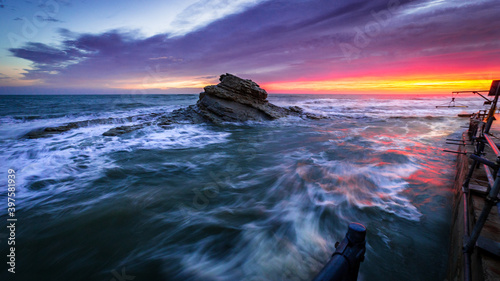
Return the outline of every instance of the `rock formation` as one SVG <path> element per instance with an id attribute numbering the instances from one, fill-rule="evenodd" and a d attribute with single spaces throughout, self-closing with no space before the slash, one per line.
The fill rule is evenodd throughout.
<path id="1" fill-rule="evenodd" d="M 172 124 L 181 123 L 195 124 L 207 122 L 218 124 L 226 122 L 265 121 L 272 120 L 288 116 L 297 116 L 302 118 L 315 119 L 320 119 L 325 117 L 303 112 L 302 108 L 295 106 L 287 108 L 277 106 L 268 102 L 267 97 L 268 93 L 256 83 L 251 80 L 243 79 L 228 73 L 220 76 L 220 83 L 217 85 L 206 86 L 200 95 L 197 103 L 186 108 L 179 109 L 167 114 L 159 116 L 157 113 L 141 116 L 131 116 L 121 121 L 138 121 L 142 119 L 145 121 L 140 124 L 119 126 L 108 131 L 103 134 L 105 136 L 115 136 L 131 132 L 149 125 L 167 126 Z M 25 137 L 32 138 L 37 138 L 56 133 L 60 133 L 80 127 L 87 126 L 92 124 L 113 123 L 113 118 L 99 119 L 69 123 L 58 127 L 48 127 L 39 129 L 28 133 Z M 152 121 L 151 118 L 156 118 L 156 121 Z"/>
<path id="2" fill-rule="evenodd" d="M 221 75 L 219 84 L 205 87 L 204 92 L 200 94 L 200 98 L 197 104 L 200 114 L 206 119 L 217 123 L 226 121 L 235 122 L 252 120 L 259 121 L 271 120 L 287 116 L 291 111 L 274 105 L 267 101 L 267 92 L 254 82 L 250 80 L 245 80 L 230 74 Z"/>

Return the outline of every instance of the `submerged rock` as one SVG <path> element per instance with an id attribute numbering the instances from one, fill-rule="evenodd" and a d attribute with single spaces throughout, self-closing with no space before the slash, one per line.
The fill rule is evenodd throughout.
<path id="1" fill-rule="evenodd" d="M 104 136 L 116 136 L 131 132 L 142 128 L 149 124 L 141 124 L 139 125 L 125 126 L 121 126 L 113 128 L 107 131 L 102 134 Z"/>
<path id="2" fill-rule="evenodd" d="M 70 122 L 60 126 L 39 128 L 31 131 L 24 135 L 25 138 L 33 139 L 47 137 L 54 134 L 66 132 L 74 129 L 92 126 L 100 125 L 115 124 L 119 124 L 127 122 L 145 122 L 140 125 L 134 126 L 136 125 L 129 126 L 137 129 L 145 126 L 150 124 L 149 120 L 156 118 L 161 114 L 158 113 L 149 113 L 151 114 L 146 114 L 131 116 L 123 118 L 103 118 L 80 121 Z M 112 135 L 113 129 L 118 129 L 115 131 L 125 130 L 125 127 L 130 127 L 128 126 L 121 126 L 110 130 L 103 135 Z"/>

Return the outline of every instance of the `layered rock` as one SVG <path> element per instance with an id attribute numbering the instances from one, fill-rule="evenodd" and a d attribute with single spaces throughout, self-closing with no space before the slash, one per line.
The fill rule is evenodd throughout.
<path id="1" fill-rule="evenodd" d="M 217 85 L 206 86 L 201 94 L 197 103 L 197 111 L 206 119 L 215 123 L 226 122 L 236 122 L 253 120 L 258 121 L 272 120 L 289 115 L 291 111 L 287 109 L 276 106 L 268 102 L 267 97 L 268 93 L 256 83 L 250 80 L 240 78 L 231 74 L 225 74 L 220 76 L 220 83 Z"/>
<path id="2" fill-rule="evenodd" d="M 119 126 L 108 131 L 103 134 L 105 136 L 115 136 L 128 133 L 142 128 L 151 125 L 167 126 L 173 124 L 195 124 L 207 122 L 218 124 L 226 122 L 265 121 L 272 120 L 292 115 L 304 118 L 313 119 L 319 119 L 324 117 L 304 112 L 300 107 L 294 106 L 287 108 L 277 106 L 268 102 L 267 97 L 268 93 L 256 83 L 251 80 L 240 78 L 228 73 L 220 76 L 220 83 L 216 85 L 207 86 L 200 95 L 197 103 L 188 107 L 176 110 L 170 113 L 160 116 L 156 113 L 145 115 L 132 116 L 118 121 L 122 122 L 131 121 L 144 121 L 139 124 Z M 38 129 L 27 134 L 26 137 L 31 138 L 35 138 L 44 137 L 52 134 L 65 132 L 77 128 L 87 126 L 94 124 L 104 124 L 117 123 L 117 120 L 112 118 L 74 122 L 55 127 L 49 127 Z"/>

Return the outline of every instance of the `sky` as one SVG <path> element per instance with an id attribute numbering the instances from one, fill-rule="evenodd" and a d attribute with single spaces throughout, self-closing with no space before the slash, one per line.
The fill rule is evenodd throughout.
<path id="1" fill-rule="evenodd" d="M 497 0 L 456 1 L 436 0 L 329 0 L 119 0 L 94 1 L 90 0 L 0 0 L 0 94 L 30 93 L 34 94 L 61 93 L 199 93 L 204 86 L 218 83 L 219 74 L 230 73 L 253 80 L 270 93 L 322 93 L 447 94 L 455 90 L 488 90 L 492 79 L 500 79 L 500 6 Z"/>

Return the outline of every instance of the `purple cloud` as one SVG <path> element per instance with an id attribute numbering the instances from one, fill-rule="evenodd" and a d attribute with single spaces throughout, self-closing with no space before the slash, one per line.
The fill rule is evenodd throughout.
<path id="1" fill-rule="evenodd" d="M 500 8 L 491 1 L 445 3 L 433 1 L 401 1 L 393 0 L 361 1 L 281 1 L 264 2 L 241 13 L 228 16 L 205 27 L 182 36 L 173 36 L 166 34 L 144 37 L 137 31 L 112 30 L 101 34 L 75 34 L 68 30 L 60 30 L 61 35 L 65 38 L 58 47 L 37 43 L 30 43 L 20 48 L 9 49 L 13 56 L 32 61 L 32 68 L 26 70 L 25 79 L 41 79 L 50 84 L 58 85 L 91 84 L 101 86 L 127 80 L 139 80 L 149 77 L 148 81 L 158 81 L 186 77 L 209 77 L 227 72 L 243 75 L 263 82 L 324 77 L 341 77 L 376 69 L 381 63 L 390 64 L 403 63 L 407 59 L 442 55 L 464 52 L 492 51 L 500 49 L 500 39 L 495 37 L 495 32 L 500 23 L 498 15 Z"/>
<path id="2" fill-rule="evenodd" d="M 69 61 L 79 58 L 83 57 L 82 51 L 75 48 L 69 48 L 61 49 L 49 46 L 45 44 L 39 43 L 34 43 L 30 42 L 22 48 L 18 48 L 10 49 L 11 53 L 15 56 L 21 58 L 32 61 L 38 68 L 42 68 L 42 66 L 46 66 L 56 68 L 61 65 Z"/>

